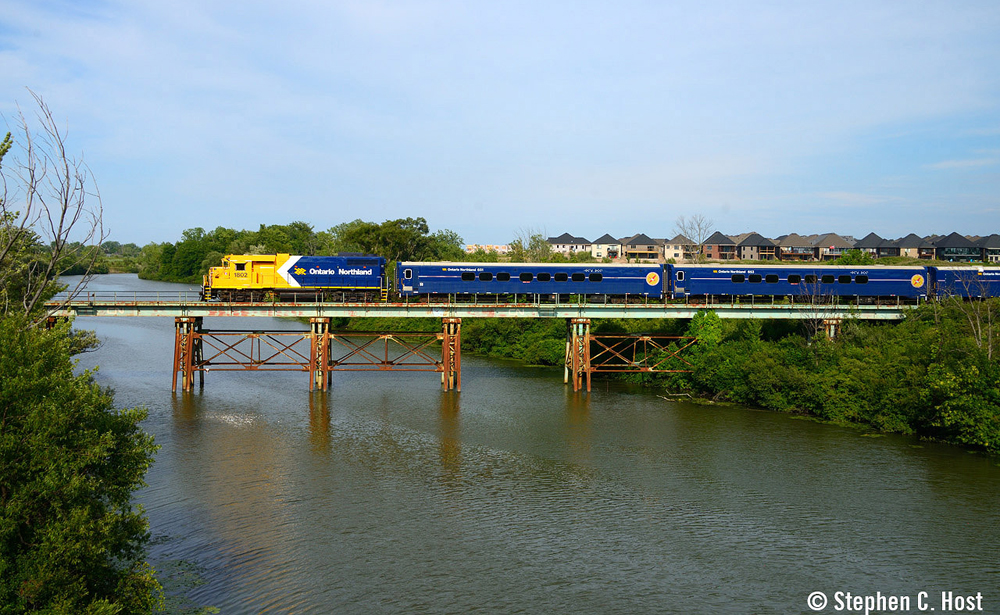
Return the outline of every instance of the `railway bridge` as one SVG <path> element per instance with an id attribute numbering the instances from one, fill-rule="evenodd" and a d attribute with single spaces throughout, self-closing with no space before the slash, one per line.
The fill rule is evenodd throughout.
<path id="1" fill-rule="evenodd" d="M 686 371 L 668 368 L 685 362 L 681 353 L 697 342 L 693 338 L 651 335 L 595 335 L 590 332 L 591 319 L 690 319 L 700 312 L 712 311 L 724 319 L 788 319 L 816 321 L 834 336 L 844 319 L 901 320 L 909 306 L 900 304 L 842 305 L 834 303 L 792 303 L 732 297 L 728 302 L 674 303 L 653 301 L 621 303 L 565 302 L 536 300 L 516 303 L 453 296 L 436 302 L 336 303 L 276 302 L 230 303 L 201 301 L 197 292 L 141 292 L 92 292 L 70 297 L 57 297 L 48 305 L 53 318 L 78 317 L 172 317 L 176 321 L 172 387 L 176 392 L 178 377 L 185 392 L 194 389 L 195 373 L 203 385 L 205 372 L 244 370 L 275 371 L 302 371 L 310 373 L 310 389 L 325 389 L 331 384 L 333 371 L 419 371 L 440 372 L 443 389 L 461 391 L 461 322 L 463 318 L 540 318 L 563 319 L 568 323 L 564 380 L 589 391 L 593 373 Z M 440 333 L 332 331 L 331 318 L 441 318 Z M 240 318 L 257 317 L 309 319 L 310 331 L 208 330 L 204 328 L 204 318 Z M 440 360 L 428 352 L 428 348 L 438 342 L 442 344 Z"/>

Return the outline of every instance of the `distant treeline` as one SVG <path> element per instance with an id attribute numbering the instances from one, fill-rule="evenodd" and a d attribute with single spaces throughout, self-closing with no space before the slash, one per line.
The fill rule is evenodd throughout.
<path id="1" fill-rule="evenodd" d="M 427 261 L 466 261 L 487 262 L 499 260 L 499 254 L 480 250 L 469 254 L 465 253 L 463 238 L 453 231 L 445 229 L 432 232 L 423 217 L 389 220 L 379 223 L 356 220 L 334 226 L 325 231 L 315 231 L 312 225 L 299 221 L 283 225 L 262 225 L 255 231 L 219 227 L 212 231 L 196 228 L 185 230 L 179 242 L 150 243 L 139 249 L 133 244 L 122 245 L 113 242 L 115 247 L 94 273 L 121 272 L 137 272 L 142 279 L 195 283 L 200 282 L 209 267 L 219 265 L 223 256 L 229 254 L 271 254 L 284 253 L 311 256 L 353 252 L 383 256 L 390 262 L 404 260 Z M 591 260 L 588 255 L 579 254 L 570 259 L 553 251 L 541 233 L 526 233 L 510 242 L 511 252 L 505 257 L 517 262 L 554 262 Z M 135 248 L 135 256 L 123 257 L 125 248 Z"/>

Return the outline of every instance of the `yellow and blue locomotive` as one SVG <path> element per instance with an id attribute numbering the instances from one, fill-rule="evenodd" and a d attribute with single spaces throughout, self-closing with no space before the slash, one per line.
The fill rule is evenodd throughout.
<path id="1" fill-rule="evenodd" d="M 376 256 L 353 254 L 343 254 L 335 256 L 304 256 L 284 254 L 265 255 L 226 255 L 221 266 L 211 268 L 203 280 L 202 296 L 204 300 L 214 300 L 240 302 L 267 301 L 335 301 L 356 302 L 385 301 L 388 291 L 385 272 L 386 259 Z"/>

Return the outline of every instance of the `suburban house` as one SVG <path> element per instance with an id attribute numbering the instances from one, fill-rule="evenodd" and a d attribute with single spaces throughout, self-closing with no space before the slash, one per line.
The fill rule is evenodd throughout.
<path id="1" fill-rule="evenodd" d="M 551 237 L 546 240 L 552 246 L 552 250 L 563 254 L 569 256 L 578 251 L 591 251 L 591 242 L 584 238 L 580 237 L 574 237 L 567 232 L 557 237 Z"/>
<path id="2" fill-rule="evenodd" d="M 590 250 L 593 258 L 600 259 L 606 258 L 617 259 L 621 251 L 621 246 L 620 242 L 609 234 L 605 234 L 592 242 Z"/>
<path id="3" fill-rule="evenodd" d="M 895 243 L 899 251 L 899 255 L 912 258 L 926 259 L 930 259 L 934 258 L 935 250 L 934 245 L 925 239 L 913 233 L 899 239 Z"/>
<path id="4" fill-rule="evenodd" d="M 735 260 L 737 256 L 736 244 L 732 239 L 716 230 L 703 244 L 705 257 L 710 260 Z"/>
<path id="5" fill-rule="evenodd" d="M 981 261 L 989 263 L 1000 263 L 1000 235 L 993 234 L 982 238 L 977 242 L 982 251 Z"/>
<path id="6" fill-rule="evenodd" d="M 977 261 L 982 258 L 982 248 L 967 238 L 955 232 L 947 236 L 939 238 L 933 242 L 935 247 L 935 257 L 939 260 L 954 262 L 968 262 Z"/>
<path id="7" fill-rule="evenodd" d="M 809 240 L 795 233 L 792 233 L 778 239 L 779 256 L 780 260 L 789 260 L 810 261 L 816 259 L 817 249 Z"/>
<path id="8" fill-rule="evenodd" d="M 854 248 L 854 245 L 841 236 L 834 233 L 828 233 L 817 238 L 814 245 L 818 248 L 818 256 L 819 260 L 833 260 L 840 257 L 850 250 Z"/>
<path id="9" fill-rule="evenodd" d="M 642 233 L 629 237 L 621 239 L 622 252 L 621 256 L 627 259 L 648 260 L 659 261 L 663 259 L 663 241 L 653 239 Z"/>
<path id="10" fill-rule="evenodd" d="M 681 263 L 692 262 L 697 258 L 698 248 L 697 244 L 683 235 L 679 234 L 673 238 L 664 242 L 664 255 L 665 259 L 672 259 L 676 263 Z"/>
<path id="11" fill-rule="evenodd" d="M 885 240 L 875 233 L 871 232 L 863 238 L 855 243 L 853 247 L 872 256 L 877 258 L 879 255 L 879 248 L 884 244 Z"/>
<path id="12" fill-rule="evenodd" d="M 777 247 L 775 243 L 757 233 L 751 232 L 737 244 L 737 258 L 743 260 L 775 260 L 777 257 Z"/>

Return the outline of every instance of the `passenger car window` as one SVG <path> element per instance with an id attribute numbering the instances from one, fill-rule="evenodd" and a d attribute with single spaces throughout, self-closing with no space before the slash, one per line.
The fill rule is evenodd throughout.
<path id="1" fill-rule="evenodd" d="M 493 274 L 490 272 L 481 272 L 479 275 L 479 280 L 482 281 L 491 281 L 493 278 Z"/>
<path id="2" fill-rule="evenodd" d="M 733 274 L 731 277 L 731 281 L 734 283 L 743 283 L 746 277 L 742 274 Z"/>
<path id="3" fill-rule="evenodd" d="M 536 279 L 540 282 L 547 282 L 551 280 L 551 277 L 549 273 L 543 272 L 541 272 L 537 274 Z"/>
<path id="4" fill-rule="evenodd" d="M 760 283 L 763 277 L 759 274 L 750 274 L 749 277 L 749 282 L 752 283 Z"/>
<path id="5" fill-rule="evenodd" d="M 470 272 L 463 272 L 461 275 L 461 279 L 464 281 L 474 281 L 476 277 L 474 273 Z"/>
<path id="6" fill-rule="evenodd" d="M 601 273 L 591 273 L 589 276 L 589 281 L 592 282 L 600 282 L 604 279 Z"/>
<path id="7" fill-rule="evenodd" d="M 765 282 L 771 284 L 778 283 L 779 279 L 778 275 L 774 274 L 769 274 L 765 276 Z"/>
<path id="8" fill-rule="evenodd" d="M 838 278 L 838 283 L 843 284 L 850 284 L 851 282 L 851 276 L 846 274 L 844 275 L 840 275 Z"/>
<path id="9" fill-rule="evenodd" d="M 564 282 L 568 281 L 568 274 L 566 273 L 556 273 L 554 278 L 556 282 Z"/>
<path id="10" fill-rule="evenodd" d="M 576 272 L 572 274 L 572 281 L 577 282 L 581 282 L 585 281 L 586 277 L 584 273 L 578 272 Z"/>
<path id="11" fill-rule="evenodd" d="M 510 279 L 510 274 L 505 272 L 501 272 L 496 275 L 496 277 L 497 281 L 504 282 L 509 281 Z"/>

